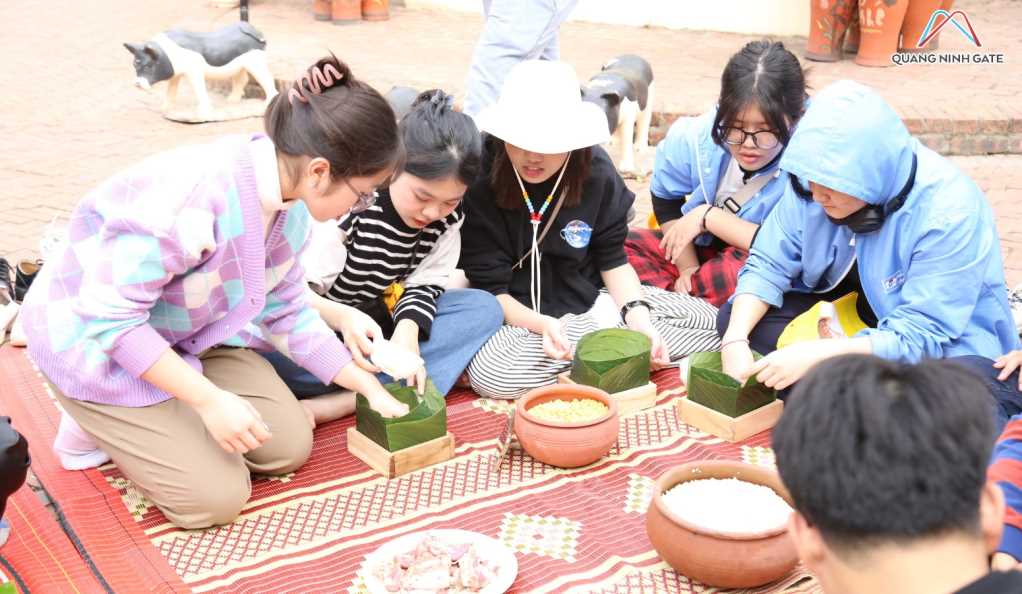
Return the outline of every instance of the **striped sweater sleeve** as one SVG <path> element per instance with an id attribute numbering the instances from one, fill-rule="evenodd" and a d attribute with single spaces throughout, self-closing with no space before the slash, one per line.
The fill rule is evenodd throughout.
<path id="1" fill-rule="evenodd" d="M 445 289 L 451 274 L 457 266 L 461 246 L 460 229 L 464 220 L 459 211 L 456 221 L 451 224 L 437 240 L 433 248 L 405 281 L 405 290 L 394 309 L 394 319 L 396 323 L 404 319 L 411 319 L 419 327 L 420 337 L 424 340 L 428 339 L 432 323 L 436 313 L 436 302 Z"/>
<path id="2" fill-rule="evenodd" d="M 1005 525 L 1001 543 L 998 550 L 1009 554 L 1022 562 L 1022 413 L 1010 419 L 999 439 L 994 451 L 993 463 L 989 469 L 989 477 L 997 482 L 1004 492 L 1006 503 Z"/>

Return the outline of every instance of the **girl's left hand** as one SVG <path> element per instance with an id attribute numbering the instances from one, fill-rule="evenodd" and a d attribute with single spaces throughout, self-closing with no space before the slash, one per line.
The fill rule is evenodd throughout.
<path id="1" fill-rule="evenodd" d="M 753 364 L 751 374 L 756 376 L 757 380 L 768 387 L 780 390 L 787 388 L 803 377 L 814 365 L 832 356 L 832 348 L 840 341 L 832 340 L 813 340 L 793 344 L 768 354 Z"/>
<path id="2" fill-rule="evenodd" d="M 627 323 L 628 328 L 635 331 L 640 332 L 650 338 L 652 343 L 651 354 L 651 368 L 658 369 L 667 365 L 671 362 L 668 350 L 663 340 L 658 331 L 653 325 L 650 318 L 648 310 L 644 308 L 637 308 L 629 311 Z"/>
<path id="3" fill-rule="evenodd" d="M 673 263 L 677 262 L 683 251 L 701 232 L 702 218 L 709 206 L 702 205 L 695 208 L 674 223 L 666 233 L 661 241 L 660 246 L 664 253 L 667 260 Z"/>
<path id="4" fill-rule="evenodd" d="M 992 366 L 1001 370 L 997 378 L 1000 381 L 1005 381 L 1018 369 L 1022 366 L 1022 350 L 1015 350 L 999 357 Z M 1020 375 L 1018 388 L 1022 392 L 1022 373 Z"/>

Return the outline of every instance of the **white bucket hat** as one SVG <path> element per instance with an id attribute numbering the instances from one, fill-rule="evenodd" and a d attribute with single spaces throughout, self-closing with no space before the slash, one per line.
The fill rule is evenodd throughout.
<path id="1" fill-rule="evenodd" d="M 524 150 L 544 154 L 557 154 L 601 144 L 609 139 L 608 121 L 604 112 L 595 104 L 582 101 L 579 82 L 572 66 L 560 61 L 529 60 L 518 63 L 507 75 L 498 102 L 482 110 L 475 118 L 479 129 Z"/>

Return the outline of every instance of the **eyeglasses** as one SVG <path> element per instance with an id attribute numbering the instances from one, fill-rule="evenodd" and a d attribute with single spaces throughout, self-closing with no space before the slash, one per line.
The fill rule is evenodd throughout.
<path id="1" fill-rule="evenodd" d="M 763 149 L 770 149 L 775 147 L 779 143 L 779 139 L 775 130 L 768 130 L 746 131 L 743 129 L 735 127 L 726 127 L 724 130 L 724 142 L 728 144 L 737 146 L 744 144 L 748 137 L 752 137 L 754 145 L 758 148 Z"/>
<path id="2" fill-rule="evenodd" d="M 375 203 L 378 197 L 378 191 L 374 189 L 368 192 L 361 192 L 354 187 L 346 177 L 344 181 L 348 188 L 357 196 L 357 202 L 351 207 L 350 212 L 353 213 L 357 213 L 362 212 L 372 207 Z"/>

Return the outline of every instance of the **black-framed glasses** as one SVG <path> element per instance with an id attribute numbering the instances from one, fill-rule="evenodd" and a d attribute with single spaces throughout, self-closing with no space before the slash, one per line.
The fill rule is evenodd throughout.
<path id="1" fill-rule="evenodd" d="M 741 128 L 733 127 L 725 127 L 723 136 L 724 142 L 730 145 L 738 146 L 744 144 L 748 137 L 752 137 L 754 145 L 758 148 L 763 149 L 771 149 L 777 146 L 780 141 L 776 130 L 765 130 L 747 131 Z"/>
<path id="2" fill-rule="evenodd" d="M 368 192 L 361 192 L 351 185 L 349 180 L 345 177 L 344 181 L 347 186 L 357 197 L 357 201 L 350 210 L 351 213 L 357 213 L 362 212 L 372 207 L 375 203 L 378 197 L 378 191 L 374 189 Z"/>

